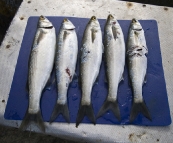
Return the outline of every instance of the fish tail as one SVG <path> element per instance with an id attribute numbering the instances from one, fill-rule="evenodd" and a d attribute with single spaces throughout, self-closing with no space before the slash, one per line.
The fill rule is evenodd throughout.
<path id="1" fill-rule="evenodd" d="M 78 127 L 78 126 L 81 122 L 83 119 L 85 115 L 89 118 L 94 125 L 96 124 L 95 117 L 93 109 L 92 104 L 88 105 L 80 105 L 80 108 L 79 108 L 77 117 L 76 122 L 76 127 Z"/>
<path id="2" fill-rule="evenodd" d="M 133 122 L 136 117 L 140 112 L 147 118 L 151 121 L 152 121 L 149 111 L 147 108 L 146 104 L 145 104 L 143 100 L 142 102 L 136 103 L 135 102 L 133 103 L 130 115 L 130 122 Z"/>
<path id="3" fill-rule="evenodd" d="M 28 112 L 26 113 L 24 118 L 19 128 L 21 130 L 25 130 L 31 122 L 34 122 L 44 133 L 45 131 L 45 127 L 44 122 L 42 118 L 41 112 L 40 111 L 36 112 L 38 113 L 32 114 Z"/>
<path id="4" fill-rule="evenodd" d="M 97 115 L 97 119 L 98 118 L 103 115 L 106 111 L 111 110 L 114 114 L 116 118 L 120 121 L 121 119 L 120 112 L 117 100 L 116 101 L 112 101 L 106 100 L 105 101 L 99 111 Z"/>
<path id="5" fill-rule="evenodd" d="M 52 123 L 57 117 L 58 116 L 60 115 L 58 114 L 62 114 L 67 122 L 70 123 L 70 120 L 68 107 L 67 103 L 65 104 L 56 104 L 53 111 L 50 119 L 50 123 Z"/>

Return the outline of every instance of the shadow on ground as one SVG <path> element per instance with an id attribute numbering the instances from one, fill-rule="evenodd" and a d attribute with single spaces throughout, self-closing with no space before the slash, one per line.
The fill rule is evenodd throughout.
<path id="1" fill-rule="evenodd" d="M 48 135 L 44 135 L 32 132 L 26 131 L 20 131 L 20 130 L 16 128 L 12 128 L 3 126 L 0 126 L 0 143 L 76 143 L 74 142 L 62 139 Z"/>

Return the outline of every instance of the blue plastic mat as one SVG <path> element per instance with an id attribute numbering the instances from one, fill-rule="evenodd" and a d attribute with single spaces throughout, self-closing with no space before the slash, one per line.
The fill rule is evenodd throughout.
<path id="1" fill-rule="evenodd" d="M 140 113 L 133 123 L 133 124 L 138 125 L 161 126 L 169 125 L 171 123 L 170 110 L 169 108 L 167 94 L 164 76 L 162 62 L 158 32 L 157 22 L 154 20 L 141 20 L 140 22 L 144 30 L 149 53 L 148 54 L 147 83 L 143 87 L 143 96 L 146 104 L 152 117 L 152 122 L 150 121 L 141 114 Z M 28 61 L 33 41 L 37 26 L 38 17 L 30 17 L 28 21 L 20 51 L 13 80 L 9 97 L 5 113 L 4 115 L 5 119 L 14 120 L 22 120 L 24 116 L 28 106 L 28 94 L 26 90 L 26 86 L 28 69 Z M 111 111 L 108 112 L 98 119 L 97 120 L 97 124 L 129 124 L 129 119 L 132 101 L 132 95 L 131 88 L 128 83 L 128 79 L 127 66 L 125 66 L 124 82 L 120 82 L 118 93 L 118 100 L 120 109 L 121 117 L 121 123 L 116 119 Z M 105 99 L 107 95 L 107 90 L 108 86 L 105 82 L 105 71 L 104 60 L 101 66 L 99 77 L 99 84 L 94 86 L 92 92 L 92 102 L 95 114 L 97 114 Z M 75 123 L 81 97 L 81 91 L 78 83 L 73 81 L 70 86 L 68 93 L 68 104 L 70 113 L 70 117 L 71 123 Z M 56 88 L 55 84 L 50 91 L 45 91 L 40 102 L 40 105 L 44 121 L 49 121 L 51 115 L 57 98 Z M 84 30 L 89 19 L 83 18 L 75 18 L 69 17 L 69 21 L 70 19 L 76 27 L 76 30 L 78 38 L 79 48 L 81 47 L 81 42 Z M 118 20 L 121 26 L 124 34 L 125 41 L 127 41 L 128 31 L 131 21 L 127 20 Z M 47 17 L 53 24 L 56 29 L 57 34 L 58 33 L 63 17 Z M 61 114 L 54 122 L 66 122 Z M 99 21 L 103 32 L 103 30 L 106 20 L 101 18 Z M 84 123 L 90 123 L 89 119 L 86 116 L 82 122 Z M 79 72 L 79 62 L 76 70 L 78 75 Z"/>

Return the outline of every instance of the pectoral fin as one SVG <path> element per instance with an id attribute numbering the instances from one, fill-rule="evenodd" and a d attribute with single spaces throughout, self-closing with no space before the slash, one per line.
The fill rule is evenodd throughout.
<path id="1" fill-rule="evenodd" d="M 92 29 L 91 32 L 92 43 L 93 43 L 96 37 L 96 32 L 98 32 Z"/>
<path id="2" fill-rule="evenodd" d="M 63 37 L 63 41 L 65 41 L 66 40 L 68 35 L 69 35 L 67 31 L 64 31 Z"/>
<path id="3" fill-rule="evenodd" d="M 115 27 L 113 26 L 112 25 L 112 30 L 115 41 L 117 38 L 117 32 Z"/>

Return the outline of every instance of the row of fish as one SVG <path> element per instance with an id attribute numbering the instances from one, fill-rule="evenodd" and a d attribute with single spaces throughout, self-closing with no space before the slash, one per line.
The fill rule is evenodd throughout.
<path id="1" fill-rule="evenodd" d="M 45 88 L 51 84 L 51 75 L 55 62 L 56 74 L 56 80 L 58 95 L 57 101 L 52 114 L 50 118 L 50 122 L 53 122 L 59 114 L 63 115 L 67 122 L 70 122 L 69 112 L 67 102 L 67 93 L 69 85 L 75 75 L 78 51 L 78 42 L 75 27 L 67 18 L 63 20 L 57 40 L 56 39 L 55 29 L 50 21 L 45 16 L 40 16 L 38 26 L 33 45 L 33 48 L 31 52 L 29 67 L 28 83 L 29 99 L 29 106 L 26 114 L 21 124 L 20 128 L 25 129 L 32 120 L 34 122 L 39 126 L 41 130 L 45 131 L 45 125 L 44 125 L 40 110 L 40 101 L 41 95 Z M 99 22 L 95 16 L 91 17 L 91 18 L 87 25 L 83 36 L 82 45 L 80 52 L 80 69 L 79 82 L 81 86 L 82 95 L 77 117 L 76 122 L 76 128 L 86 115 L 95 125 L 96 121 L 91 100 L 91 96 L 92 88 L 97 79 L 99 73 L 102 60 L 102 54 L 104 54 L 106 65 L 106 79 L 108 83 L 108 94 L 106 99 L 99 111 L 96 118 L 98 118 L 104 114 L 108 110 L 112 111 L 117 119 L 121 120 L 117 97 L 118 86 L 121 80 L 123 80 L 123 75 L 125 63 L 126 52 L 123 32 L 117 20 L 111 15 L 109 15 L 104 30 L 104 40 L 102 43 L 102 34 Z M 130 123 L 135 119 L 139 112 L 143 112 L 144 116 L 151 120 L 151 117 L 142 97 L 142 87 L 146 80 L 147 58 L 146 56 L 148 52 L 145 39 L 144 32 L 141 25 L 137 19 L 133 19 L 130 26 L 127 47 L 127 56 L 130 80 L 133 93 L 133 102 L 130 117 Z"/>

